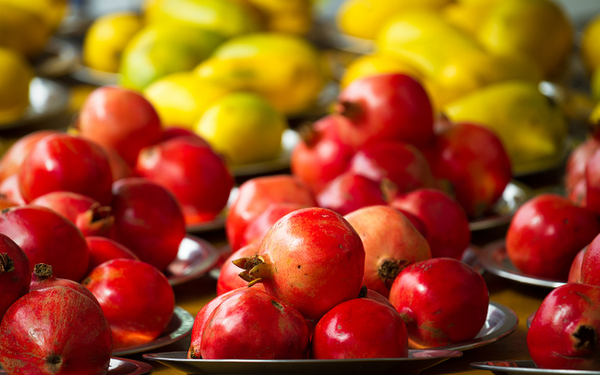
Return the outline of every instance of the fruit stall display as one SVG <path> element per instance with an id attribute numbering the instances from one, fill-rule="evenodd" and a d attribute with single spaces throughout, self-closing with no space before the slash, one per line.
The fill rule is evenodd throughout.
<path id="1" fill-rule="evenodd" d="M 510 367 L 513 372 L 598 373 L 600 195 L 600 7 L 577 24 L 562 4 L 551 0 L 401 0 L 146 0 L 134 9 L 120 9 L 77 21 L 84 26 L 73 32 L 74 2 L 0 0 L 0 285 L 0 373 L 17 374 L 394 373 L 490 373 Z"/>

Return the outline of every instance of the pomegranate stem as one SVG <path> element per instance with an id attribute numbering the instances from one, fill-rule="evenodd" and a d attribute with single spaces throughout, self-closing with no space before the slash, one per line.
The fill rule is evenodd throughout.
<path id="1" fill-rule="evenodd" d="M 0 273 L 10 272 L 14 271 L 14 264 L 13 260 L 9 257 L 7 253 L 0 253 Z"/>

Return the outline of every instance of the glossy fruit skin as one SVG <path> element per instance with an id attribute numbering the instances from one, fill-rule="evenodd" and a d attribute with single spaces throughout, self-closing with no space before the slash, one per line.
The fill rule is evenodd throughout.
<path id="1" fill-rule="evenodd" d="M 583 260 L 588 247 L 588 245 L 578 252 L 573 261 L 570 268 L 567 280 L 567 282 L 571 283 L 575 282 L 581 282 L 581 275 Z"/>
<path id="2" fill-rule="evenodd" d="M 600 148 L 600 141 L 592 137 L 586 140 L 580 144 L 570 153 L 566 163 L 564 183 L 567 196 L 571 196 L 579 183 L 583 180 L 585 180 L 585 171 L 587 162 L 592 155 Z M 578 204 L 582 197 L 577 198 L 574 194 L 571 200 L 575 203 Z"/>
<path id="3" fill-rule="evenodd" d="M 18 174 L 14 174 L 5 178 L 0 184 L 0 194 L 8 200 L 8 201 L 13 202 L 17 205 L 23 205 L 28 204 L 22 196 L 19 184 Z"/>
<path id="4" fill-rule="evenodd" d="M 55 286 L 61 286 L 70 288 L 86 296 L 100 306 L 95 296 L 85 287 L 80 283 L 72 280 L 61 278 L 56 278 L 53 274 L 51 265 L 42 263 L 39 263 L 34 266 L 31 276 L 30 291 L 43 289 Z"/>
<path id="5" fill-rule="evenodd" d="M 600 358 L 597 340 L 600 323 L 600 309 L 598 305 L 600 298 L 600 287 L 581 283 L 568 283 L 554 289 L 545 297 L 532 320 L 531 325 L 527 333 L 527 345 L 531 358 L 539 368 L 548 369 L 563 369 L 596 370 L 600 369 Z"/>
<path id="6" fill-rule="evenodd" d="M 111 233 L 111 238 L 122 244 L 138 256 L 141 260 L 150 264 L 162 271 L 176 258 L 180 244 L 186 234 L 186 230 L 184 216 L 178 201 L 171 192 L 162 186 L 146 178 L 138 177 L 132 177 L 116 181 L 113 185 L 113 200 L 111 205 L 115 219 Z"/>
<path id="7" fill-rule="evenodd" d="M 430 246 L 432 257 L 449 257 L 460 260 L 465 249 L 470 245 L 471 233 L 469 226 L 469 220 L 462 206 L 450 195 L 438 189 L 422 188 L 393 198 L 389 203 L 391 206 L 414 215 L 423 223 L 426 229 L 426 239 Z"/>
<path id="8" fill-rule="evenodd" d="M 158 142 L 162 135 L 162 128 L 158 114 L 150 102 L 141 93 L 115 86 L 103 86 L 95 90 L 88 96 L 81 109 L 77 123 L 77 127 L 82 137 L 92 140 L 105 148 L 111 148 L 117 151 L 129 166 L 134 167 L 140 150 Z"/>
<path id="9" fill-rule="evenodd" d="M 205 359 L 305 359 L 309 348 L 309 329 L 303 316 L 295 309 L 283 301 L 255 288 L 244 288 L 240 292 L 233 294 L 218 305 L 211 314 L 204 328 L 201 345 L 201 356 Z"/>
<path id="10" fill-rule="evenodd" d="M 80 230 L 66 218 L 45 207 L 27 205 L 6 209 L 0 212 L 0 233 L 4 233 L 20 246 L 27 255 L 29 262 L 29 273 L 31 273 L 35 264 L 40 263 L 46 263 L 53 265 L 53 272 L 56 277 L 64 278 L 80 282 L 85 276 L 89 259 L 89 249 L 84 237 Z"/>
<path id="11" fill-rule="evenodd" d="M 2 297 L 0 300 L 0 319 L 11 305 L 19 298 L 29 292 L 31 277 L 29 261 L 25 252 L 11 239 L 6 235 L 0 232 L 0 288 L 2 291 Z"/>
<path id="12" fill-rule="evenodd" d="M 140 151 L 136 166 L 136 171 L 139 176 L 145 177 L 163 186 L 173 193 L 181 205 L 187 224 L 195 224 L 213 220 L 226 206 L 234 181 L 233 175 L 222 158 L 218 155 L 198 137 L 180 136 L 156 144 L 145 148 Z"/>
<path id="13" fill-rule="evenodd" d="M 428 242 L 399 210 L 387 205 L 379 205 L 359 209 L 344 216 L 361 237 L 365 251 L 365 270 L 363 285 L 370 289 L 388 297 L 390 288 L 397 275 L 405 267 L 413 263 L 431 258 L 431 252 Z"/>
<path id="14" fill-rule="evenodd" d="M 253 242 L 260 242 L 272 225 L 278 220 L 287 214 L 301 208 L 306 208 L 306 206 L 298 203 L 279 202 L 272 204 L 264 211 L 252 220 L 247 227 L 244 233 L 242 244 L 243 247 Z"/>
<path id="15" fill-rule="evenodd" d="M 451 258 L 435 258 L 415 263 L 407 267 L 399 274 L 391 288 L 389 299 L 406 323 L 409 337 L 409 347 L 414 348 L 431 348 L 469 340 L 475 337 L 486 321 L 489 299 L 487 286 L 482 276 L 469 266 L 461 261 Z"/>
<path id="16" fill-rule="evenodd" d="M 37 141 L 38 141 L 48 135 L 60 133 L 58 132 L 60 131 L 43 129 L 32 132 L 17 139 L 5 152 L 0 159 L 0 181 L 2 181 L 11 175 L 17 173 L 23 161 Z"/>
<path id="17" fill-rule="evenodd" d="M 418 146 L 426 145 L 433 135 L 433 112 L 430 100 L 423 86 L 412 77 L 402 74 L 391 73 L 375 75 L 354 80 L 339 94 L 335 107 L 335 111 L 349 118 L 353 124 L 342 137 L 346 143 L 358 148 L 365 144 L 378 140 L 389 139 L 400 140 Z"/>
<path id="18" fill-rule="evenodd" d="M 297 178 L 291 175 L 283 174 L 277 175 L 256 177 L 246 181 L 239 186 L 239 192 L 237 197 L 229 208 L 225 226 L 226 235 L 232 251 L 239 249 L 243 243 L 244 232 L 251 221 L 265 210 L 273 203 L 283 202 L 298 203 L 310 207 L 316 207 L 317 203 L 311 190 Z"/>
<path id="19" fill-rule="evenodd" d="M 112 346 L 110 327 L 100 307 L 89 298 L 70 288 L 59 286 L 55 286 L 29 292 L 18 300 L 8 309 L 0 326 L 0 362 L 7 374 L 80 374 L 99 375 L 107 373 L 111 356 Z"/>
<path id="20" fill-rule="evenodd" d="M 102 205 L 96 200 L 88 196 L 82 194 L 66 191 L 53 191 L 40 196 L 32 200 L 30 204 L 46 207 L 64 216 L 77 226 L 84 236 L 107 235 L 113 224 L 114 218 L 111 213 L 111 207 L 107 205 Z"/>
<path id="21" fill-rule="evenodd" d="M 600 235 L 596 235 L 592 241 L 586 247 L 584 254 L 582 255 L 580 267 L 580 282 L 586 284 L 600 286 L 600 276 L 598 271 L 600 266 Z"/>
<path id="22" fill-rule="evenodd" d="M 586 163 L 585 170 L 585 192 L 586 196 L 585 201 L 585 207 L 597 215 L 600 215 L 600 150 L 596 150 L 589 158 Z"/>
<path id="23" fill-rule="evenodd" d="M 508 154 L 500 140 L 491 130 L 478 124 L 461 122 L 454 125 L 442 132 L 435 135 L 432 142 L 423 151 L 435 177 L 450 184 L 453 195 L 465 210 L 470 218 L 481 217 L 490 211 L 501 196 L 512 177 L 511 163 Z"/>
<path id="24" fill-rule="evenodd" d="M 165 276 L 154 267 L 147 263 L 140 261 L 128 259 L 114 259 L 97 266 L 81 283 L 92 292 L 99 302 L 111 328 L 113 339 L 113 344 L 115 349 L 147 343 L 159 337 L 170 321 L 175 307 L 175 298 L 173 290 Z"/>
<path id="25" fill-rule="evenodd" d="M 44 194 L 54 191 L 69 191 L 88 196 L 103 204 L 109 204 L 111 196 L 112 173 L 106 152 L 100 146 L 93 142 L 77 136 L 70 135 L 65 133 L 46 136 L 37 142 L 23 161 L 18 174 L 18 179 L 22 197 L 28 202 Z"/>
<path id="26" fill-rule="evenodd" d="M 387 204 L 390 195 L 393 195 L 395 191 L 395 185 L 382 182 L 378 182 L 368 177 L 350 171 L 346 171 L 329 182 L 316 196 L 319 207 L 328 208 L 342 215 L 345 215 L 364 207 Z"/>
<path id="27" fill-rule="evenodd" d="M 340 303 L 327 312 L 316 325 L 312 340 L 311 353 L 311 358 L 318 359 L 382 358 L 408 358 L 408 335 L 405 323 L 400 315 L 395 309 L 369 298 L 356 298 L 351 300 Z"/>
<path id="28" fill-rule="evenodd" d="M 506 239 L 506 250 L 508 256 L 516 268 L 529 275 L 558 280 L 567 280 L 570 266 L 577 253 L 584 247 L 589 244 L 600 231 L 600 222 L 594 213 L 585 208 L 576 206 L 566 198 L 557 194 L 545 193 L 532 198 L 517 210 L 508 228 Z"/>
<path id="29" fill-rule="evenodd" d="M 86 236 L 85 239 L 88 245 L 90 253 L 88 269 L 88 274 L 97 266 L 106 261 L 114 259 L 123 258 L 127 259 L 140 260 L 139 257 L 126 247 L 113 239 L 101 236 Z"/>

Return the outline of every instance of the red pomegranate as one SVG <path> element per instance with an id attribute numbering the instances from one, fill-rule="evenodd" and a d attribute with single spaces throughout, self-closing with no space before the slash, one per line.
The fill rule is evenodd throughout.
<path id="1" fill-rule="evenodd" d="M 139 257 L 126 247 L 114 240 L 103 236 L 86 236 L 85 238 L 89 248 L 90 253 L 88 269 L 88 274 L 97 266 L 109 260 L 122 258 L 129 259 L 140 260 Z"/>
<path id="2" fill-rule="evenodd" d="M 218 276 L 216 290 L 217 295 L 221 295 L 238 288 L 248 286 L 248 282 L 243 279 L 239 276 L 240 270 L 234 263 L 235 260 L 242 258 L 257 256 L 261 242 L 252 242 L 233 252 L 223 263 Z M 252 287 L 264 290 L 264 288 L 261 283 L 252 286 Z"/>
<path id="3" fill-rule="evenodd" d="M 241 245 L 244 246 L 253 242 L 260 242 L 264 236 L 273 224 L 282 217 L 289 213 L 302 208 L 306 208 L 306 206 L 302 204 L 293 202 L 278 202 L 270 205 L 267 209 L 257 216 L 250 222 L 246 228 Z"/>
<path id="4" fill-rule="evenodd" d="M 8 177 L 18 172 L 21 166 L 22 162 L 28 154 L 36 142 L 48 135 L 55 134 L 59 134 L 58 130 L 43 129 L 31 132 L 26 135 L 19 138 L 7 149 L 0 159 L 0 181 L 4 181 Z"/>
<path id="5" fill-rule="evenodd" d="M 11 305 L 19 298 L 29 292 L 31 276 L 28 257 L 24 251 L 11 239 L 6 235 L 0 232 L 0 290 L 2 290 L 2 297 L 0 300 L 0 319 Z"/>
<path id="6" fill-rule="evenodd" d="M 34 266 L 31 276 L 30 291 L 42 289 L 55 286 L 61 286 L 73 289 L 88 297 L 89 298 L 99 305 L 99 304 L 95 296 L 85 287 L 81 283 L 71 280 L 62 278 L 58 278 L 53 275 L 52 266 L 48 264 L 39 263 Z"/>
<path id="7" fill-rule="evenodd" d="M 342 215 L 344 215 L 364 207 L 379 205 L 386 205 L 390 197 L 394 196 L 396 192 L 396 186 L 388 180 L 379 182 L 352 171 L 346 171 L 329 182 L 316 196 L 319 207 L 328 208 Z"/>
<path id="8" fill-rule="evenodd" d="M 578 252 L 570 266 L 567 282 L 571 283 L 572 282 L 581 282 L 581 271 L 582 267 L 583 259 L 587 250 L 588 246 L 586 246 Z"/>

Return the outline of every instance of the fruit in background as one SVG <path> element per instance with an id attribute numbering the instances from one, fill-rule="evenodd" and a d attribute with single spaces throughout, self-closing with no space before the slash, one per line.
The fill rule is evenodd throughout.
<path id="1" fill-rule="evenodd" d="M 600 48 L 598 48 L 598 42 L 600 39 L 600 15 L 597 15 L 592 18 L 584 25 L 581 36 L 579 54 L 588 74 L 591 75 L 600 67 Z"/>
<path id="2" fill-rule="evenodd" d="M 223 156 L 226 161 L 232 165 L 241 165 L 262 162 L 276 159 L 281 153 L 282 136 L 284 131 L 288 126 L 286 117 L 272 106 L 268 101 L 258 94 L 247 92 L 234 92 L 223 96 L 207 107 L 203 114 L 199 117 L 193 129 L 196 133 L 207 141 L 215 151 Z"/>
<path id="3" fill-rule="evenodd" d="M 0 184 L 0 193 L 2 197 L 6 199 L 7 203 L 11 202 L 15 205 L 24 205 L 28 203 L 23 199 L 20 190 L 20 188 L 17 174 L 13 174 L 5 178 Z"/>
<path id="4" fill-rule="evenodd" d="M 582 267 L 583 259 L 587 250 L 588 246 L 586 246 L 578 252 L 571 264 L 567 281 L 569 283 L 576 283 L 581 281 L 581 271 Z"/>
<path id="5" fill-rule="evenodd" d="M 109 260 L 122 258 L 127 259 L 140 260 L 139 257 L 126 247 L 116 241 L 106 237 L 96 236 L 86 236 L 85 238 L 90 251 L 90 255 L 88 269 L 88 274 L 97 266 Z"/>
<path id="6" fill-rule="evenodd" d="M 531 357 L 537 367 L 541 369 L 558 369 L 562 371 L 577 370 L 598 370 L 598 351 L 596 338 L 600 329 L 600 317 L 598 305 L 600 298 L 600 287 L 578 283 L 569 283 L 554 289 L 545 297 L 532 320 L 527 333 L 527 347 Z"/>
<path id="7" fill-rule="evenodd" d="M 59 26 L 68 10 L 68 0 L 31 0 L 26 2 L 19 0 L 0 0 L 0 4 L 5 4 L 14 6 L 35 14 L 38 17 L 44 22 L 50 32 L 54 33 Z"/>
<path id="8" fill-rule="evenodd" d="M 361 237 L 366 254 L 363 285 L 369 289 L 377 292 L 386 297 L 390 296 L 389 291 L 397 275 L 406 267 L 415 262 L 431 259 L 431 252 L 427 241 L 400 211 L 390 206 L 379 205 L 358 209 L 344 216 Z"/>
<path id="9" fill-rule="evenodd" d="M 250 179 L 244 182 L 239 186 L 238 195 L 229 208 L 225 224 L 225 228 L 227 239 L 232 251 L 239 249 L 244 240 L 243 239 L 247 226 L 259 215 L 267 209 L 271 204 L 280 202 L 297 203 L 310 207 L 316 207 L 317 203 L 311 190 L 298 179 L 292 175 L 282 174 L 281 175 L 263 176 Z"/>
<path id="10" fill-rule="evenodd" d="M 173 289 L 164 275 L 151 265 L 142 261 L 127 259 L 114 259 L 98 265 L 85 279 L 82 284 L 92 292 L 98 301 L 110 326 L 113 339 L 113 348 L 118 349 L 147 343 L 159 337 L 171 320 L 175 306 L 175 297 Z"/>
<path id="11" fill-rule="evenodd" d="M 179 72 L 166 75 L 149 84 L 143 91 L 143 95 L 153 106 L 156 110 L 160 118 L 162 124 L 167 127 L 176 126 L 183 127 L 191 130 L 205 110 L 218 99 L 230 92 L 230 90 L 218 84 L 205 80 L 199 78 L 191 72 Z"/>
<path id="12" fill-rule="evenodd" d="M 381 27 L 395 14 L 402 13 L 414 9 L 425 9 L 438 10 L 452 2 L 449 0 L 429 0 L 416 2 L 408 0 L 394 1 L 392 2 L 384 0 L 344 0 L 336 13 L 336 24 L 339 30 L 351 36 L 368 39 L 374 39 Z"/>
<path id="13" fill-rule="evenodd" d="M 129 166 L 134 167 L 137 161 L 139 151 L 143 148 L 156 143 L 162 138 L 162 126 L 157 113 L 152 104 L 139 93 L 134 91 L 114 86 L 103 86 L 93 91 L 87 98 L 79 114 L 76 127 L 82 137 L 91 140 L 108 149 L 114 149 L 124 160 Z"/>
<path id="14" fill-rule="evenodd" d="M 21 7 L 16 4 L 0 2 L 0 47 L 10 49 L 29 58 L 33 58 L 39 56 L 51 35 L 51 30 L 45 23 L 41 16 Z M 27 2 L 19 2 L 19 4 L 24 4 Z"/>
<path id="15" fill-rule="evenodd" d="M 29 93 L 30 83 L 34 76 L 34 69 L 22 54 L 14 50 L 2 46 L 0 40 L 0 71 L 4 72 L 0 76 L 0 123 L 9 123 L 21 118 L 29 106 Z M 0 35 L 2 35 L 2 31 L 0 26 Z M 0 19 L 0 25 L 2 24 Z"/>
<path id="16" fill-rule="evenodd" d="M 432 143 L 423 149 L 434 176 L 439 180 L 450 185 L 449 191 L 457 200 L 470 218 L 481 217 L 490 211 L 501 196 L 512 177 L 512 172 L 509 157 L 502 143 L 493 131 L 477 124 L 464 122 L 455 124 L 449 128 L 435 135 Z"/>
<path id="17" fill-rule="evenodd" d="M 272 204 L 264 211 L 253 219 L 246 228 L 243 238 L 242 246 L 255 242 L 259 243 L 274 223 L 281 218 L 289 213 L 302 208 L 306 208 L 306 206 L 302 204 L 293 202 L 280 202 Z"/>
<path id="18" fill-rule="evenodd" d="M 396 196 L 389 202 L 391 206 L 414 215 L 422 222 L 426 229 L 426 239 L 429 244 L 432 257 L 448 257 L 456 259 L 460 259 L 471 242 L 471 234 L 468 218 L 463 208 L 452 196 L 438 189 L 426 188 L 421 188 L 405 194 Z"/>
<path id="19" fill-rule="evenodd" d="M 306 35 L 312 26 L 313 18 L 313 0 L 241 0 L 241 2 L 255 8 L 261 17 L 261 20 L 266 30 L 276 32 L 284 32 L 301 35 Z"/>
<path id="20" fill-rule="evenodd" d="M 583 253 L 580 266 L 580 277 L 579 281 L 582 283 L 600 286 L 600 278 L 598 274 L 598 270 L 600 266 L 600 236 L 596 235 L 586 248 L 578 253 L 578 256 L 582 251 Z"/>
<path id="21" fill-rule="evenodd" d="M 3 293 L 3 297 L 0 301 L 0 321 L 8 308 L 18 299 L 29 292 L 31 277 L 29 262 L 27 255 L 14 241 L 5 234 L 0 234 L 0 283 Z"/>
<path id="22" fill-rule="evenodd" d="M 537 85 L 527 81 L 514 80 L 492 84 L 464 96 L 446 105 L 442 110 L 452 122 L 474 122 L 490 128 L 500 139 L 510 158 L 513 174 L 544 168 L 554 165 L 563 158 L 563 151 L 568 131 L 568 126 L 564 117 L 559 108 L 553 106 L 539 90 Z"/>
<path id="23" fill-rule="evenodd" d="M 565 11 L 556 3 L 550 0 L 507 0 L 500 1 L 490 9 L 477 34 L 477 40 L 490 52 L 502 55 L 523 55 L 531 57 L 542 69 L 545 77 L 554 77 L 564 71 L 574 43 L 574 28 Z"/>
<path id="24" fill-rule="evenodd" d="M 80 282 L 86 274 L 89 257 L 89 248 L 82 233 L 76 226 L 63 216 L 45 207 L 27 205 L 5 209 L 0 212 L 0 232 L 10 237 L 26 254 L 29 260 L 30 274 L 35 264 L 44 263 L 53 265 L 53 272 L 56 277 L 69 279 Z"/>
<path id="25" fill-rule="evenodd" d="M 28 202 L 42 195 L 55 191 L 68 191 L 84 195 L 97 201 L 103 205 L 109 204 L 111 200 L 112 173 L 106 152 L 94 142 L 84 138 L 63 133 L 48 135 L 36 142 L 22 162 L 18 175 L 18 180 L 22 197 Z"/>
<path id="26" fill-rule="evenodd" d="M 525 203 L 515 213 L 508 228 L 506 238 L 506 249 L 508 257 L 517 269 L 524 273 L 537 277 L 559 280 L 567 280 L 570 266 L 577 253 L 584 247 L 589 244 L 600 231 L 600 222 L 593 212 L 581 207 L 576 206 L 566 198 L 557 194 L 545 193 L 536 196 Z"/>
<path id="27" fill-rule="evenodd" d="M 382 53 L 375 52 L 373 55 L 361 55 L 349 63 L 344 72 L 340 81 L 340 86 L 342 89 L 349 85 L 354 80 L 372 75 L 388 73 L 402 73 L 410 76 L 421 82 L 423 74 L 409 63 L 399 58 Z"/>
<path id="28" fill-rule="evenodd" d="M 335 112 L 350 119 L 349 126 L 340 131 L 340 137 L 346 143 L 356 148 L 379 140 L 390 139 L 403 141 L 418 146 L 428 143 L 433 135 L 433 112 L 429 98 L 423 86 L 412 77 L 402 74 L 382 74 L 359 79 L 354 81 L 341 91 L 336 100 L 335 107 Z"/>
<path id="29" fill-rule="evenodd" d="M 394 184 L 387 182 L 378 182 L 368 177 L 351 171 L 347 171 L 339 175 L 328 183 L 323 189 L 316 194 L 316 198 L 319 207 L 327 208 L 336 212 L 342 215 L 348 214 L 360 208 L 377 205 L 385 205 L 388 201 L 396 192 Z"/>
<path id="30" fill-rule="evenodd" d="M 201 223 L 211 221 L 225 208 L 234 184 L 234 178 L 223 159 L 210 147 L 206 145 L 205 141 L 193 136 L 183 136 L 169 139 L 145 148 L 140 151 L 135 170 L 138 175 L 146 178 L 164 187 L 173 194 L 181 208 L 186 225 Z"/>
<path id="31" fill-rule="evenodd" d="M 7 311 L 1 324 L 0 345 L 1 351 L 0 362 L 4 370 L 9 374 L 31 374 L 40 373 L 57 374 L 69 372 L 95 374 L 108 373 L 112 348 L 111 329 L 100 307 L 92 299 L 73 289 L 62 286 L 53 286 L 28 293 L 16 301 Z"/>
<path id="32" fill-rule="evenodd" d="M 287 115 L 295 115 L 307 110 L 316 104 L 319 94 L 329 78 L 329 74 L 323 54 L 307 40 L 299 36 L 290 34 L 269 32 L 260 32 L 235 37 L 227 40 L 216 49 L 210 57 L 202 62 L 194 69 L 194 73 L 203 79 L 207 79 L 235 91 L 250 91 L 262 95 L 278 110 Z"/>
<path id="33" fill-rule="evenodd" d="M 409 347 L 418 349 L 431 348 L 453 344 L 473 339 L 485 324 L 487 315 L 489 300 L 488 289 L 485 281 L 481 275 L 470 266 L 458 260 L 450 258 L 435 258 L 412 264 L 399 273 L 390 290 L 389 300 L 402 317 L 406 325 L 408 333 Z"/>
<path id="34" fill-rule="evenodd" d="M 586 162 L 585 173 L 585 207 L 589 210 L 597 214 L 600 214 L 600 151 L 595 151 Z"/>
<path id="35" fill-rule="evenodd" d="M 85 33 L 82 45 L 82 59 L 85 66 L 96 70 L 114 73 L 118 72 L 121 61 L 122 54 L 125 47 L 133 37 L 143 26 L 143 22 L 139 14 L 131 11 L 121 11 L 104 14 L 94 20 Z"/>
<path id="36" fill-rule="evenodd" d="M 16 173 L 21 167 L 21 164 L 36 142 L 48 135 L 59 133 L 59 130 L 43 129 L 39 130 L 33 131 L 17 139 L 4 153 L 0 159 L 0 181 L 2 181 L 11 175 Z"/>
<path id="37" fill-rule="evenodd" d="M 442 15 L 447 21 L 467 34 L 474 37 L 487 17 L 488 14 L 491 8 L 501 0 L 460 0 L 449 4 L 442 9 L 441 10 Z"/>
<path id="38" fill-rule="evenodd" d="M 235 289 L 248 286 L 248 282 L 239 277 L 240 268 L 233 263 L 234 260 L 246 257 L 250 257 L 258 255 L 260 241 L 256 242 L 251 242 L 234 252 L 224 261 L 219 273 L 217 281 L 216 292 L 217 296 L 223 295 Z M 264 289 L 261 284 L 251 286 L 254 288 Z"/>
<path id="39" fill-rule="evenodd" d="M 228 38 L 260 30 L 262 26 L 254 10 L 237 1 L 207 0 L 146 0 L 143 5 L 142 9 L 144 18 L 147 23 L 163 23 L 167 22 L 190 26 L 199 27 L 216 33 Z"/>
<path id="40" fill-rule="evenodd" d="M 318 319 L 334 306 L 344 301 L 357 297 L 361 289 L 364 272 L 365 253 L 361 238 L 347 221 L 340 215 L 328 209 L 313 207 L 294 211 L 276 222 L 262 240 L 258 256 L 236 260 L 235 264 L 245 270 L 239 275 L 252 284 L 261 282 L 268 293 L 282 300 L 296 309 L 307 319 Z"/>
<path id="41" fill-rule="evenodd" d="M 128 248 L 142 260 L 162 271 L 176 258 L 181 242 L 186 234 L 184 216 L 178 201 L 172 193 L 161 185 L 146 178 L 138 177 L 130 177 L 114 182 L 112 190 L 113 194 L 112 207 L 114 222 L 110 237 Z"/>
<path id="42" fill-rule="evenodd" d="M 565 167 L 565 173 L 564 182 L 566 194 L 570 200 L 579 205 L 585 197 L 585 191 L 583 191 L 583 196 L 579 196 L 576 192 L 578 184 L 583 183 L 585 186 L 585 171 L 587 162 L 590 158 L 600 147 L 600 140 L 590 137 L 575 147 L 569 154 Z"/>
<path id="43" fill-rule="evenodd" d="M 356 298 L 341 303 L 330 310 L 318 321 L 313 335 L 311 347 L 311 358 L 318 359 L 382 358 L 408 358 L 408 335 L 405 323 L 397 311 L 384 304 L 368 298 Z"/>
<path id="44" fill-rule="evenodd" d="M 119 67 L 119 83 L 123 87 L 141 91 L 151 83 L 162 77 L 172 73 L 190 71 L 202 61 L 209 57 L 216 47 L 223 42 L 224 38 L 220 35 L 208 30 L 174 23 L 159 23 L 147 25 L 135 34 L 123 50 Z"/>

